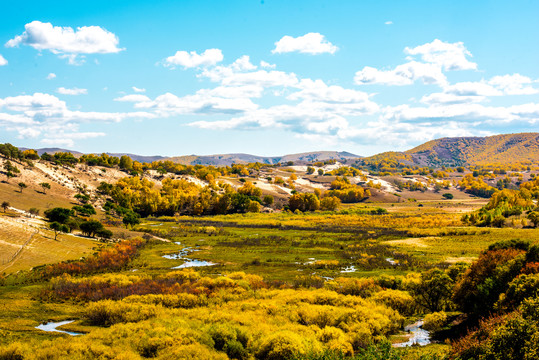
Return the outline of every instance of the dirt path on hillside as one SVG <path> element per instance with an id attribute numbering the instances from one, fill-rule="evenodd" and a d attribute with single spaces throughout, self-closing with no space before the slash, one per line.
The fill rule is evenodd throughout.
<path id="1" fill-rule="evenodd" d="M 22 252 L 24 251 L 25 247 L 29 245 L 36 234 L 37 235 L 40 231 L 36 229 L 35 231 L 30 237 L 12 257 L 9 261 L 8 259 L 7 265 L 0 269 L 0 272 L 4 271 L 14 265 L 16 261 Z"/>

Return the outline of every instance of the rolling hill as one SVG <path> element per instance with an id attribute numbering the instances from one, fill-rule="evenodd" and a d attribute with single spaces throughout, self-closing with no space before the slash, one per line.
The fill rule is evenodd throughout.
<path id="1" fill-rule="evenodd" d="M 539 159 L 539 133 L 521 133 L 517 134 L 505 134 L 486 137 L 467 137 L 445 138 L 430 141 L 405 152 L 405 154 L 410 155 L 414 163 L 418 165 L 436 166 L 445 165 L 453 166 L 462 165 L 505 164 L 519 162 L 537 162 Z"/>

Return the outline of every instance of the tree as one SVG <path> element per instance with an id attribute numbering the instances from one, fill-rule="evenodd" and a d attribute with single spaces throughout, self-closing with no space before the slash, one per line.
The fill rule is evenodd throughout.
<path id="1" fill-rule="evenodd" d="M 252 200 L 250 200 L 247 207 L 247 212 L 253 213 L 257 213 L 260 212 L 261 208 L 261 206 L 259 202 Z"/>
<path id="2" fill-rule="evenodd" d="M 421 278 L 421 282 L 412 287 L 411 291 L 418 304 L 432 312 L 436 312 L 444 310 L 450 302 L 454 283 L 450 276 L 444 271 L 440 269 L 432 269 L 422 274 Z"/>
<path id="3" fill-rule="evenodd" d="M 18 185 L 20 189 L 21 194 L 23 190 L 23 189 L 28 187 L 27 186 L 24 182 L 19 182 Z"/>
<path id="4" fill-rule="evenodd" d="M 330 211 L 334 211 L 339 207 L 341 203 L 340 199 L 334 196 L 324 197 L 320 202 L 320 209 L 323 210 Z"/>
<path id="5" fill-rule="evenodd" d="M 446 199 L 452 199 L 454 198 L 453 194 L 449 193 L 444 193 L 442 196 Z"/>
<path id="6" fill-rule="evenodd" d="M 324 170 L 322 169 L 318 169 L 318 175 L 320 175 L 320 176 L 324 174 Z"/>
<path id="7" fill-rule="evenodd" d="M 129 171 L 133 169 L 133 163 L 132 159 L 128 156 L 127 155 L 123 155 L 122 157 L 121 155 L 119 166 L 120 168 L 125 170 L 129 170 Z"/>
<path id="8" fill-rule="evenodd" d="M 10 203 L 6 201 L 5 201 L 3 202 L 2 202 L 1 206 L 4 210 L 4 214 L 6 212 L 7 208 L 11 207 L 10 206 Z"/>
<path id="9" fill-rule="evenodd" d="M 89 196 L 85 194 L 79 194 L 81 193 L 77 194 L 74 197 L 78 200 L 83 204 L 85 204 L 89 201 L 90 197 Z"/>
<path id="10" fill-rule="evenodd" d="M 83 234 L 88 236 L 93 237 L 100 231 L 104 230 L 104 226 L 98 221 L 94 220 L 90 220 L 85 222 L 84 222 L 80 225 L 80 229 L 83 233 Z"/>
<path id="11" fill-rule="evenodd" d="M 58 222 L 62 224 L 65 224 L 72 214 L 72 210 L 65 208 L 58 207 L 56 208 L 50 209 L 45 211 L 45 215 L 48 219 L 49 221 L 54 222 Z"/>
<path id="12" fill-rule="evenodd" d="M 274 197 L 271 195 L 265 195 L 263 198 L 263 204 L 267 206 L 269 206 L 273 204 L 274 202 Z"/>
<path id="13" fill-rule="evenodd" d="M 46 193 L 46 189 L 51 189 L 51 185 L 50 184 L 46 182 L 41 182 L 43 183 L 38 184 L 42 187 L 44 195 Z"/>
<path id="14" fill-rule="evenodd" d="M 88 216 L 95 215 L 96 213 L 95 208 L 90 204 L 83 204 L 85 205 L 81 206 L 76 205 L 72 207 L 72 210 L 77 212 L 79 215 Z"/>
<path id="15" fill-rule="evenodd" d="M 299 210 L 303 212 L 308 211 L 314 211 L 320 209 L 320 202 L 316 195 L 312 193 L 296 193 L 289 198 L 289 203 L 288 205 L 291 211 Z"/>
<path id="16" fill-rule="evenodd" d="M 20 170 L 15 166 L 8 160 L 4 162 L 4 168 L 6 171 L 6 175 L 9 182 L 9 178 L 17 176 L 14 174 L 20 173 Z"/>
<path id="17" fill-rule="evenodd" d="M 130 211 L 126 213 L 122 220 L 126 227 L 126 229 L 130 226 L 132 227 L 136 225 L 140 224 L 140 216 L 136 213 L 132 211 Z"/>
<path id="18" fill-rule="evenodd" d="M 59 232 L 65 233 L 69 232 L 69 228 L 65 225 L 58 222 L 52 222 L 49 226 L 50 229 L 54 231 L 55 236 L 54 240 L 56 241 L 57 240 L 57 236 Z"/>
<path id="19" fill-rule="evenodd" d="M 539 224 L 539 212 L 533 211 L 528 214 L 528 218 L 534 225 L 534 227 L 537 227 Z"/>

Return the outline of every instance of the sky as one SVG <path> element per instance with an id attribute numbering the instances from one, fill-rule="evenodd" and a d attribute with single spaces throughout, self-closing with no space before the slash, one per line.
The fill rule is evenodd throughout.
<path id="1" fill-rule="evenodd" d="M 461 136 L 486 136 L 504 133 L 538 132 L 539 126 L 539 1 L 412 1 L 205 0 L 155 1 L 29 1 L 4 3 L 0 21 L 0 142 L 31 148 L 58 147 L 90 153 L 110 152 L 168 156 L 243 153 L 270 156 L 321 150 L 346 151 L 365 156 L 387 151 L 403 151 L 435 138 Z"/>

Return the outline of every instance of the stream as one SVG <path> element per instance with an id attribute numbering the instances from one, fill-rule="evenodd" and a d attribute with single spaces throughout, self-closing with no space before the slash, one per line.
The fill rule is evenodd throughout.
<path id="1" fill-rule="evenodd" d="M 423 320 L 420 320 L 412 324 L 408 325 L 403 329 L 410 334 L 409 340 L 405 342 L 393 344 L 394 347 L 404 347 L 416 345 L 423 346 L 427 345 L 431 343 L 430 336 L 429 332 L 423 329 L 422 330 Z"/>
<path id="2" fill-rule="evenodd" d="M 180 269 L 185 268 L 196 267 L 213 266 L 218 264 L 211 262 L 187 258 L 186 256 L 190 254 L 199 250 L 188 247 L 185 247 L 177 253 L 173 254 L 163 255 L 163 258 L 179 260 L 183 260 L 184 263 L 171 269 Z M 181 245 L 180 241 L 175 244 Z"/>
<path id="3" fill-rule="evenodd" d="M 42 330 L 48 332 L 58 332 L 67 334 L 72 336 L 83 335 L 82 333 L 70 332 L 71 331 L 58 330 L 57 327 L 69 324 L 75 321 L 76 320 L 65 320 L 67 321 L 55 322 L 48 322 L 35 327 L 37 329 Z"/>

